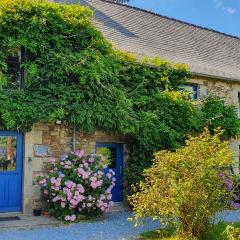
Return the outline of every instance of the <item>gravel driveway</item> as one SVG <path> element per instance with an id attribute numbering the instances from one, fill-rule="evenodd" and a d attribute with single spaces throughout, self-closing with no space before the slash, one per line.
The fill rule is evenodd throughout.
<path id="1" fill-rule="evenodd" d="M 89 222 L 83 222 L 75 224 L 67 225 L 62 225 L 59 227 L 55 227 L 51 226 L 42 228 L 31 229 L 25 230 L 9 230 L 0 231 L 0 240 L 125 240 L 134 239 L 140 233 L 144 231 L 156 229 L 159 225 L 151 221 L 147 221 L 144 227 L 134 228 L 132 223 L 127 220 L 128 218 L 132 216 L 132 213 L 128 211 L 123 211 L 121 212 L 114 212 L 107 214 L 105 218 L 101 220 Z M 227 211 L 223 214 L 218 214 L 218 220 L 224 220 L 228 222 L 240 222 L 240 210 L 235 211 Z"/>
<path id="2" fill-rule="evenodd" d="M 115 212 L 107 214 L 106 219 L 92 222 L 85 222 L 57 227 L 50 227 L 40 228 L 28 230 L 20 230 L 0 231 L 0 240 L 127 240 L 132 239 L 140 233 L 147 230 L 156 229 L 158 223 L 147 222 L 143 228 L 142 227 L 134 228 L 133 223 L 129 222 L 127 219 L 132 216 L 131 212 L 126 211 L 124 212 Z"/>

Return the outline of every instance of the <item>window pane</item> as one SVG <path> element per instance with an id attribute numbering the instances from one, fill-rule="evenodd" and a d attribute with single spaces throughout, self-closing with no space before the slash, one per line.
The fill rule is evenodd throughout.
<path id="1" fill-rule="evenodd" d="M 17 137 L 15 136 L 0 136 L 0 172 L 3 171 L 15 171 L 16 169 L 16 153 Z"/>
<path id="2" fill-rule="evenodd" d="M 191 93 L 191 98 L 193 99 L 197 99 L 198 97 L 198 85 L 190 84 L 185 84 L 187 85 L 183 85 L 179 88 L 185 91 L 187 91 Z"/>
<path id="3" fill-rule="evenodd" d="M 113 169 L 116 168 L 116 156 L 117 156 L 116 152 L 116 148 L 114 147 L 100 147 L 96 149 L 96 153 L 99 154 L 101 154 L 108 159 L 109 163 L 109 168 Z"/>
<path id="4" fill-rule="evenodd" d="M 8 57 L 7 61 L 8 67 L 8 73 L 7 71 L 8 76 L 8 80 L 7 85 L 3 88 L 8 89 L 19 89 L 20 85 L 20 69 L 19 56 L 17 55 L 12 56 Z"/>

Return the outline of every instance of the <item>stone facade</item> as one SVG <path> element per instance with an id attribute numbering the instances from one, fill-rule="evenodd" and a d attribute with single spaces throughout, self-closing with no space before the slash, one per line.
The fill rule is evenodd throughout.
<path id="1" fill-rule="evenodd" d="M 32 214 L 32 209 L 41 205 L 41 194 L 40 187 L 36 183 L 35 178 L 40 174 L 48 160 L 53 157 L 59 159 L 62 154 L 72 151 L 73 145 L 73 130 L 67 127 L 62 124 L 58 125 L 54 123 L 43 123 L 39 124 L 35 124 L 31 132 L 25 134 L 25 147 L 24 160 L 23 162 L 24 166 L 23 189 L 23 212 L 26 214 Z M 97 131 L 92 134 L 86 134 L 79 132 L 75 132 L 75 139 L 76 149 L 84 149 L 86 153 L 95 153 L 95 146 L 97 142 L 126 143 L 126 139 L 121 136 L 107 134 L 101 131 Z M 34 144 L 46 145 L 50 146 L 51 152 L 51 157 L 38 157 L 34 156 Z M 126 160 L 126 149 L 124 154 Z"/>

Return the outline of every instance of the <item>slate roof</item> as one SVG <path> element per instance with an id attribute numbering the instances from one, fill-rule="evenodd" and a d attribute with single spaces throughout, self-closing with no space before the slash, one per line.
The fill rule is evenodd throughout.
<path id="1" fill-rule="evenodd" d="M 174 62 L 186 63 L 194 75 L 204 76 L 236 81 L 240 81 L 240 38 L 232 36 L 219 32 L 187 23 L 174 19 L 126 5 L 119 4 L 104 0 L 81 0 L 81 4 L 90 6 L 94 12 L 94 24 L 116 48 L 134 53 L 140 56 L 148 55 L 152 57 L 156 56 Z M 68 0 L 69 3 L 73 3 L 77 0 Z"/>

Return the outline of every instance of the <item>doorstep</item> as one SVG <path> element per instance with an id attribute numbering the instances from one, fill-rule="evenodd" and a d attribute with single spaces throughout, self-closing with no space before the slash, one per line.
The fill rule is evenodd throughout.
<path id="1" fill-rule="evenodd" d="M 120 212 L 129 211 L 131 210 L 128 204 L 124 202 L 114 202 L 113 205 L 112 210 L 111 208 L 110 212 Z"/>
<path id="2" fill-rule="evenodd" d="M 51 217 L 37 216 L 29 216 L 19 213 L 0 213 L 0 217 L 14 217 L 16 216 L 20 218 L 20 220 L 16 220 L 0 221 L 0 231 L 13 230 L 13 229 L 16 230 L 31 229 L 44 227 L 53 226 L 57 226 L 61 225 L 61 222 Z"/>

